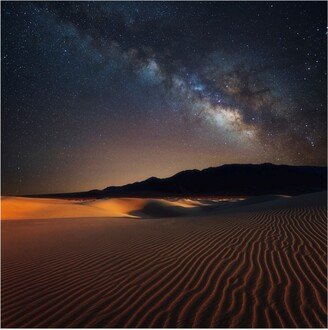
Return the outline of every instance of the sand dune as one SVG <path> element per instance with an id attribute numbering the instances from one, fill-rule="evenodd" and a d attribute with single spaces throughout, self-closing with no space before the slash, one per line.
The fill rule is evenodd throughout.
<path id="1" fill-rule="evenodd" d="M 148 204 L 150 209 L 158 210 L 159 212 L 164 211 L 169 211 L 173 208 L 176 212 L 189 208 L 198 207 L 188 202 L 183 203 L 183 201 L 171 202 L 163 200 L 140 199 L 134 198 L 117 198 L 102 200 L 72 200 L 58 199 L 36 198 L 8 197 L 2 197 L 2 220 L 32 219 L 76 218 L 87 217 L 139 217 L 133 213 L 142 215 L 142 211 L 148 209 Z"/>
<path id="2" fill-rule="evenodd" d="M 1 203 L 2 209 L 1 214 L 3 220 L 36 219 L 50 219 L 92 217 L 130 217 L 128 218 L 167 217 L 199 214 L 206 208 L 213 209 L 213 206 L 221 205 L 223 201 L 203 199 L 195 200 L 183 198 L 168 199 L 132 198 L 118 198 L 91 200 L 69 200 L 61 199 L 39 198 L 9 197 L 2 197 Z"/>
<path id="3" fill-rule="evenodd" d="M 215 206 L 214 214 L 161 219 L 87 218 L 78 219 L 6 221 L 2 222 L 2 327 L 327 327 L 327 291 L 326 282 L 327 252 L 326 194 L 320 193 L 300 197 L 259 200 L 255 203 L 236 202 L 235 207 Z M 129 200 L 126 207 L 120 204 L 119 214 L 130 214 L 131 210 Z M 137 200 L 132 212 L 148 206 Z M 99 209 L 107 211 L 107 204 L 99 200 Z"/>

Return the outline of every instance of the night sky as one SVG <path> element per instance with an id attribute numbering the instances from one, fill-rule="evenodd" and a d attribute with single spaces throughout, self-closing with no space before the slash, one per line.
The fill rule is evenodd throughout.
<path id="1" fill-rule="evenodd" d="M 2 2 L 2 195 L 80 191 L 139 181 L 151 176 L 166 177 L 184 169 L 203 168 L 229 163 L 259 163 L 266 162 L 305 165 L 326 165 L 326 2 L 55 2 Z"/>

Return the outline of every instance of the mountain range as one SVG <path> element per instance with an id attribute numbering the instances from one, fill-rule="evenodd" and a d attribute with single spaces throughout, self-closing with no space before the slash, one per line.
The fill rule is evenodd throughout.
<path id="1" fill-rule="evenodd" d="M 161 179 L 156 177 L 151 177 L 143 181 L 120 186 L 111 186 L 101 190 L 92 190 L 83 192 L 43 195 L 41 197 L 74 198 L 95 198 L 118 197 L 180 197 L 223 196 L 250 196 L 272 194 L 297 195 L 325 190 L 327 189 L 327 167 L 305 166 L 276 165 L 269 163 L 263 164 L 233 164 L 216 167 L 207 168 L 202 170 L 188 170 L 180 172 L 170 177 Z"/>

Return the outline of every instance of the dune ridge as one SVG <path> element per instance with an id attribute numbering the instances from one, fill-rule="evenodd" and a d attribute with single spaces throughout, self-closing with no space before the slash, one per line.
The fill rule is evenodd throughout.
<path id="1" fill-rule="evenodd" d="M 51 219 L 93 217 L 117 217 L 134 218 L 157 217 L 166 217 L 198 214 L 206 206 L 213 206 L 214 203 L 220 205 L 221 201 L 203 199 L 195 200 L 185 198 L 165 199 L 137 198 L 116 198 L 88 200 L 82 199 L 78 200 L 66 199 L 40 198 L 14 197 L 2 197 L 1 202 L 1 210 L 2 220 Z"/>
<path id="2" fill-rule="evenodd" d="M 236 209 L 230 207 L 210 216 L 135 220 L 131 219 L 113 219 L 43 220 L 5 221 L 2 225 L 2 327 L 235 327 L 327 327 L 327 233 L 325 194 L 310 195 L 240 206 Z"/>

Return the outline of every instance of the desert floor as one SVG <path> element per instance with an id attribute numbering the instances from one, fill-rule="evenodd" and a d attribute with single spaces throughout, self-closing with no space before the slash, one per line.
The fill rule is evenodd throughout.
<path id="1" fill-rule="evenodd" d="M 2 327 L 327 327 L 327 235 L 326 192 L 295 197 L 271 196 L 228 202 L 205 200 L 150 200 L 130 199 L 99 201 L 68 201 L 3 198 L 2 203 L 2 281 Z"/>

